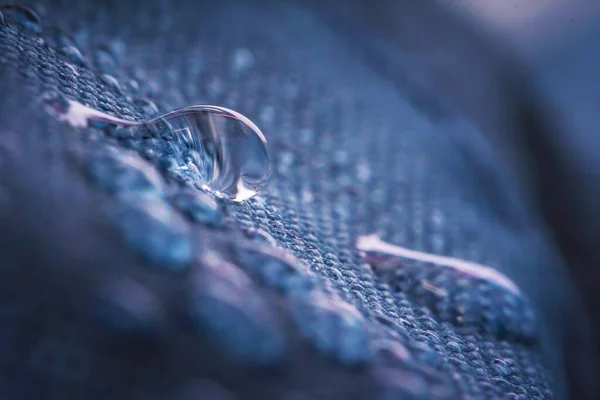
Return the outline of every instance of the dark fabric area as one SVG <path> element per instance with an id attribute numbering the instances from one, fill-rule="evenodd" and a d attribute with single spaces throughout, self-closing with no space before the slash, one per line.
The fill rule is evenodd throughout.
<path id="1" fill-rule="evenodd" d="M 0 25 L 1 242 L 5 255 L 0 278 L 0 397 L 9 399 L 386 398 L 569 398 L 593 398 L 588 328 L 563 260 L 538 210 L 530 158 L 521 138 L 538 126 L 536 115 L 530 115 L 523 81 L 487 43 L 446 13 L 428 4 L 382 1 L 380 9 L 353 1 L 341 10 L 334 2 L 304 4 L 290 1 L 166 2 L 55 2 L 36 4 L 44 24 L 40 34 L 28 24 Z M 38 101 L 43 92 L 58 93 L 125 119 L 152 115 L 151 99 L 162 112 L 190 104 L 217 104 L 240 111 L 261 126 L 270 142 L 274 173 L 267 187 L 248 203 L 215 205 L 199 199 L 200 217 L 193 217 L 182 198 L 191 190 L 183 179 L 161 172 L 161 141 L 115 137 L 93 128 L 76 130 L 47 116 Z M 506 274 L 521 288 L 523 295 L 511 294 L 484 281 L 463 277 L 451 270 L 405 260 L 396 271 L 384 273 L 364 263 L 354 245 L 358 236 L 378 232 L 384 240 L 413 249 L 481 262 Z M 445 295 L 429 292 L 432 281 Z"/>

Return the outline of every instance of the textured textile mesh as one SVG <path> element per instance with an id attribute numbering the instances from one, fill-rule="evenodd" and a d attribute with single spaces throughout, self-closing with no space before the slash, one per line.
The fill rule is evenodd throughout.
<path id="1" fill-rule="evenodd" d="M 427 103 L 411 101 L 386 74 L 373 68 L 359 51 L 314 10 L 291 2 L 162 2 L 52 2 L 37 6 L 45 26 L 40 35 L 16 24 L 0 25 L 0 122 L 2 161 L 2 222 L 13 229 L 2 233 L 9 258 L 0 268 L 0 399 L 143 399 L 318 398 L 565 398 L 567 388 L 562 353 L 567 329 L 578 330 L 577 317 L 569 315 L 570 288 L 560 260 L 537 217 L 510 176 L 515 171 L 502 163 L 475 123 L 459 115 L 434 119 Z M 217 228 L 184 219 L 166 198 L 188 192 L 185 181 L 161 172 L 161 141 L 110 137 L 95 128 L 76 130 L 44 114 L 36 99 L 50 90 L 122 118 L 143 118 L 153 111 L 142 99 L 151 99 L 162 112 L 190 104 L 215 104 L 235 109 L 256 122 L 267 136 L 273 160 L 273 175 L 266 189 L 244 204 L 224 204 L 224 226 Z M 357 236 L 374 233 L 391 243 L 417 250 L 466 259 L 494 267 L 515 281 L 523 296 L 434 265 L 403 260 L 391 271 L 365 265 L 355 247 Z M 261 244 L 273 258 L 249 250 L 261 237 L 249 241 L 240 230 L 260 229 L 275 239 L 277 249 Z M 113 172 L 103 169 L 126 159 L 131 160 L 118 172 L 127 178 L 127 193 L 107 190 Z M 119 293 L 133 293 L 121 320 L 97 302 L 107 297 L 119 304 Z M 83 61 L 62 49 L 56 27 L 71 35 L 83 55 Z M 149 217 L 158 208 L 162 217 Z"/>

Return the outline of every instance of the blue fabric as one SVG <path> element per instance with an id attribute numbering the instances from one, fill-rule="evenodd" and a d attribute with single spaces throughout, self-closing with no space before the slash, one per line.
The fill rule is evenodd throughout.
<path id="1" fill-rule="evenodd" d="M 360 2 L 298 3 L 290 1 L 170 2 L 54 2 L 38 5 L 43 27 L 24 21 L 0 25 L 1 242 L 5 259 L 0 267 L 0 397 L 10 399 L 57 399 L 402 398 L 504 398 L 543 399 L 592 396 L 588 329 L 569 274 L 537 205 L 528 155 L 519 138 L 532 127 L 521 120 L 529 100 L 523 94 L 525 84 L 502 58 L 485 51 L 491 44 L 431 4 L 384 1 L 371 8 Z M 219 204 L 190 194 L 189 180 L 166 173 L 163 142 L 92 128 L 76 130 L 44 113 L 38 99 L 46 92 L 58 93 L 122 118 L 139 118 L 189 104 L 215 104 L 238 110 L 258 124 L 267 135 L 273 160 L 272 180 L 258 196 L 242 204 Z M 451 270 L 406 260 L 387 273 L 365 264 L 355 245 L 357 237 L 372 233 L 403 247 L 485 263 L 506 275 L 523 291 L 518 296 L 484 281 L 461 276 Z"/>

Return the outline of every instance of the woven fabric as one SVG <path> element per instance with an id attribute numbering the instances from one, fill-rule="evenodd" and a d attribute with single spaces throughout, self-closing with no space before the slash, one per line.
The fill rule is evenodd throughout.
<path id="1" fill-rule="evenodd" d="M 382 11 L 399 17 L 397 25 L 353 2 L 340 11 L 334 1 L 323 5 L 276 1 L 236 2 L 55 2 L 36 4 L 44 28 L 14 22 L 0 25 L 1 237 L 6 260 L 0 268 L 0 397 L 8 399 L 308 399 L 567 398 L 569 389 L 589 393 L 584 378 L 585 326 L 563 263 L 537 212 L 524 176 L 525 158 L 513 141 L 521 129 L 508 86 L 516 85 L 490 55 L 477 55 L 484 47 L 450 17 L 433 8 L 398 1 Z M 164 171 L 165 145 L 158 140 L 124 137 L 92 127 L 76 130 L 46 114 L 39 101 L 44 93 L 57 93 L 122 118 L 142 118 L 163 111 L 190 104 L 216 104 L 237 110 L 256 122 L 268 137 L 274 172 L 267 187 L 248 202 L 216 204 L 196 197 L 187 180 Z M 375 233 L 386 241 L 412 249 L 484 263 L 510 277 L 522 291 L 520 295 L 430 264 L 401 260 L 390 271 L 366 264 L 356 248 L 357 237 Z M 438 22 L 438 27 L 423 28 L 424 21 Z"/>

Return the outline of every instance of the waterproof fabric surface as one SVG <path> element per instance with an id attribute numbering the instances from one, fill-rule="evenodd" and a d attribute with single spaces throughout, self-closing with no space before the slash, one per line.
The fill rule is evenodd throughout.
<path id="1" fill-rule="evenodd" d="M 9 22 L 0 25 L 0 207 L 3 260 L 0 270 L 0 399 L 346 399 L 567 398 L 570 389 L 583 398 L 588 392 L 585 325 L 567 270 L 537 210 L 527 155 L 518 139 L 532 125 L 522 125 L 522 84 L 468 30 L 434 7 L 395 2 L 374 9 L 351 1 L 340 11 L 333 2 L 319 5 L 283 1 L 171 2 L 55 2 L 36 4 L 43 24 Z M 75 129 L 45 113 L 39 101 L 43 93 L 57 93 L 122 118 L 142 118 L 163 111 L 191 104 L 217 104 L 237 110 L 256 122 L 268 137 L 274 173 L 267 187 L 248 202 L 216 204 L 197 194 L 184 175 L 169 173 L 165 143 L 93 128 Z M 359 236 L 371 234 L 402 247 L 484 263 L 507 275 L 520 289 L 520 295 L 444 267 L 402 259 L 386 270 L 365 263 L 355 246 Z"/>

